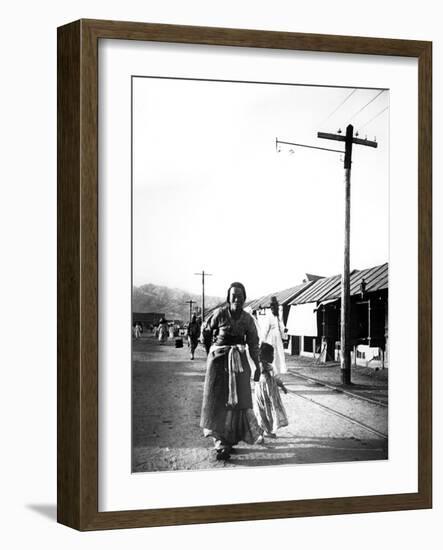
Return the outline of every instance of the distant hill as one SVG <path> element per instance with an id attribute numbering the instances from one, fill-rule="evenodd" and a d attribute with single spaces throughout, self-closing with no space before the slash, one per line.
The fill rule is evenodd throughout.
<path id="1" fill-rule="evenodd" d="M 193 299 L 196 303 L 193 307 L 196 305 L 201 307 L 201 295 L 190 293 L 181 289 L 173 288 L 151 284 L 145 284 L 137 287 L 133 287 L 133 312 L 141 313 L 156 312 L 160 312 L 165 313 L 167 319 L 179 319 L 185 321 L 189 321 L 189 306 L 186 302 Z M 205 296 L 205 310 L 208 310 L 223 302 L 223 298 L 210 296 Z"/>

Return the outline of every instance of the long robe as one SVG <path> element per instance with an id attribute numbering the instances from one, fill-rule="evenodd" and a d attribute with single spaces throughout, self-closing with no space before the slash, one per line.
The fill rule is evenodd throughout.
<path id="1" fill-rule="evenodd" d="M 232 317 L 227 305 L 216 310 L 202 328 L 202 337 L 211 340 L 212 344 L 208 355 L 203 397 L 200 426 L 204 429 L 204 436 L 212 436 L 217 440 L 229 445 L 236 445 L 240 440 L 251 444 L 255 443 L 261 434 L 253 409 L 251 390 L 251 369 L 244 346 L 248 346 L 249 353 L 255 365 L 259 369 L 258 356 L 258 335 L 255 323 L 251 315 L 243 311 L 237 320 Z M 230 404 L 229 353 L 232 348 L 242 349 L 239 353 L 242 371 L 234 373 L 237 401 L 235 405 Z"/>
<path id="2" fill-rule="evenodd" d="M 279 386 L 283 387 L 282 382 L 273 375 L 273 369 L 271 365 L 266 363 L 261 363 L 261 374 L 259 381 L 255 388 L 254 410 L 260 427 L 268 434 L 274 434 L 280 428 L 288 425 L 288 418 L 279 393 Z"/>
<path id="3" fill-rule="evenodd" d="M 160 323 L 159 325 L 158 338 L 161 343 L 165 343 L 168 338 L 168 327 L 167 323 Z"/>
<path id="4" fill-rule="evenodd" d="M 283 342 L 285 328 L 282 320 L 271 312 L 269 312 L 266 317 L 263 323 L 261 337 L 262 341 L 272 345 L 274 349 L 274 361 L 272 364 L 274 372 L 277 375 L 287 372 Z"/>

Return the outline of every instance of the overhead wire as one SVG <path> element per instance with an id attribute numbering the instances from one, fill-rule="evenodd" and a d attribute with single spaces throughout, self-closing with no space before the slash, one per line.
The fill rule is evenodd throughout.
<path id="1" fill-rule="evenodd" d="M 367 126 L 377 118 L 384 112 L 389 108 L 389 105 L 387 106 L 375 115 L 370 119 L 363 125 L 358 128 L 358 132 Z"/>
<path id="2" fill-rule="evenodd" d="M 356 112 L 350 119 L 351 121 L 366 108 L 372 103 L 382 94 L 386 91 L 385 90 L 381 90 L 381 91 Z"/>
<path id="3" fill-rule="evenodd" d="M 357 90 L 353 89 L 345 98 L 319 125 L 321 127 L 341 108 L 350 98 Z"/>

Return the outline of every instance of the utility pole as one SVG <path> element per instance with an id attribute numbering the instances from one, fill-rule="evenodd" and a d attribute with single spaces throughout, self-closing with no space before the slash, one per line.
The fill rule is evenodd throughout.
<path id="1" fill-rule="evenodd" d="M 197 303 L 191 299 L 185 302 L 185 303 L 189 304 L 189 320 L 191 323 L 192 315 L 192 304 L 193 304 Z"/>
<path id="2" fill-rule="evenodd" d="M 205 277 L 207 276 L 211 276 L 212 274 L 207 273 L 203 270 L 199 273 L 194 273 L 194 275 L 200 275 L 202 278 L 202 322 L 204 321 L 205 307 Z"/>
<path id="3" fill-rule="evenodd" d="M 342 385 L 351 385 L 350 331 L 350 228 L 351 180 L 352 148 L 353 144 L 363 145 L 376 148 L 378 145 L 376 141 L 363 140 L 353 136 L 353 127 L 350 123 L 347 127 L 345 136 L 338 134 L 332 134 L 321 132 L 317 133 L 318 138 L 326 139 L 345 142 L 345 156 L 344 160 L 345 178 L 345 227 L 344 250 L 344 257 L 341 292 L 341 365 Z"/>

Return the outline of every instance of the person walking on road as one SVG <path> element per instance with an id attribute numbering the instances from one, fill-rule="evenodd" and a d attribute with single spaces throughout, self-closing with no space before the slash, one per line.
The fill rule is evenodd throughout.
<path id="1" fill-rule="evenodd" d="M 165 343 L 168 337 L 168 325 L 165 319 L 163 318 L 159 320 L 158 334 L 158 338 L 161 344 Z"/>
<path id="2" fill-rule="evenodd" d="M 259 425 L 265 433 L 264 435 L 268 437 L 275 438 L 278 429 L 288 425 L 288 418 L 279 393 L 279 387 L 287 394 L 287 390 L 280 378 L 274 377 L 272 363 L 274 359 L 274 351 L 272 345 L 263 342 L 260 347 L 259 357 L 261 373 L 259 381 L 255 384 L 254 409 Z"/>
<path id="3" fill-rule="evenodd" d="M 139 339 L 140 338 L 143 331 L 143 330 L 142 326 L 140 322 L 136 322 L 135 326 L 134 327 L 134 333 L 135 339 Z"/>
<path id="4" fill-rule="evenodd" d="M 287 372 L 283 342 L 286 337 L 286 329 L 279 315 L 279 304 L 276 297 L 272 296 L 270 303 L 270 312 L 264 321 L 262 331 L 262 341 L 272 345 L 274 352 L 273 370 L 275 375 Z"/>
<path id="5" fill-rule="evenodd" d="M 190 349 L 190 359 L 194 361 L 194 356 L 195 350 L 198 345 L 200 334 L 200 325 L 197 320 L 195 315 L 193 315 L 191 321 L 188 326 L 187 333 L 188 338 L 188 342 Z"/>
<path id="6" fill-rule="evenodd" d="M 253 317 L 242 309 L 247 296 L 243 284 L 236 282 L 230 285 L 227 295 L 227 304 L 217 309 L 204 324 L 202 330 L 202 337 L 209 336 L 208 340 L 213 341 L 208 354 L 200 424 L 205 437 L 213 437 L 217 460 L 229 460 L 232 451 L 232 447 L 241 441 L 251 444 L 263 442 L 263 436 L 254 413 L 253 408 L 250 379 L 251 369 L 246 352 L 246 346 L 255 365 L 254 380 L 258 380 L 260 375 L 258 355 L 258 334 Z"/>

